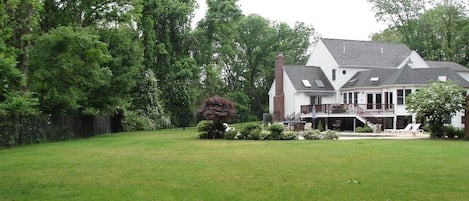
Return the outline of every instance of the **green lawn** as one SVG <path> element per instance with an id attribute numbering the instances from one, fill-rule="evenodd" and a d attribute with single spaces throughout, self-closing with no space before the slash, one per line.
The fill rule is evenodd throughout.
<path id="1" fill-rule="evenodd" d="M 226 141 L 198 140 L 195 128 L 183 130 L 179 129 L 154 132 L 142 132 L 107 135 L 84 140 L 27 146 L 13 149 L 0 150 L 0 200 L 144 200 L 326 200 L 377 200 L 381 201 L 420 200 L 467 200 L 469 196 L 469 142 L 459 141 L 406 140 L 302 141 Z"/>

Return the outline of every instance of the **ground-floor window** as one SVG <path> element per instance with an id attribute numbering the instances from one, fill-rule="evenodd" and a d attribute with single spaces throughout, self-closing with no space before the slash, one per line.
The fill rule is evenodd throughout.
<path id="1" fill-rule="evenodd" d="M 397 123 L 396 127 L 397 129 L 401 129 L 405 128 L 408 124 L 412 123 L 412 116 L 397 116 Z"/>

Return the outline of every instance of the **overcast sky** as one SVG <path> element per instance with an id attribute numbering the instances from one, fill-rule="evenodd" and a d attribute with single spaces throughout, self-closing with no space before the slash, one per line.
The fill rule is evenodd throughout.
<path id="1" fill-rule="evenodd" d="M 301 21 L 313 26 L 320 35 L 324 38 L 351 39 L 356 40 L 369 40 L 371 34 L 385 29 L 386 25 L 380 22 L 376 22 L 372 9 L 372 5 L 365 0 L 238 0 L 239 4 L 245 16 L 253 13 L 258 14 L 272 21 L 278 21 L 285 22 L 292 25 L 297 21 Z M 199 10 L 196 13 L 196 21 L 203 17 L 206 9 L 205 0 L 197 0 L 200 6 Z"/>

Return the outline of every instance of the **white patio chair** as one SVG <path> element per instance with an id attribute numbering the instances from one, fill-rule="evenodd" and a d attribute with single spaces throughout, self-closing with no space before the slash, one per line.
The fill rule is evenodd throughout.
<path id="1" fill-rule="evenodd" d="M 413 125 L 411 131 L 411 132 L 414 136 L 416 133 L 423 133 L 423 129 L 420 129 L 421 124 L 416 123 L 418 124 Z"/>
<path id="2" fill-rule="evenodd" d="M 409 124 L 403 129 L 399 129 L 395 131 L 398 133 L 402 133 L 411 132 L 414 125 L 415 124 Z"/>

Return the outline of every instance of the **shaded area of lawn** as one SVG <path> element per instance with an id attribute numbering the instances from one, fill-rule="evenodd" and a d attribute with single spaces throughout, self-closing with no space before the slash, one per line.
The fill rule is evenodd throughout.
<path id="1" fill-rule="evenodd" d="M 465 171 L 469 165 L 469 143 L 461 141 L 403 140 L 313 141 L 226 141 L 198 140 L 195 127 L 186 130 L 178 129 L 149 132 L 126 133 L 96 137 L 91 139 L 29 146 L 12 149 L 0 150 L 0 200 L 466 200 L 469 196 L 466 186 L 469 179 L 469 171 Z M 350 180 L 359 182 L 346 182 Z"/>

